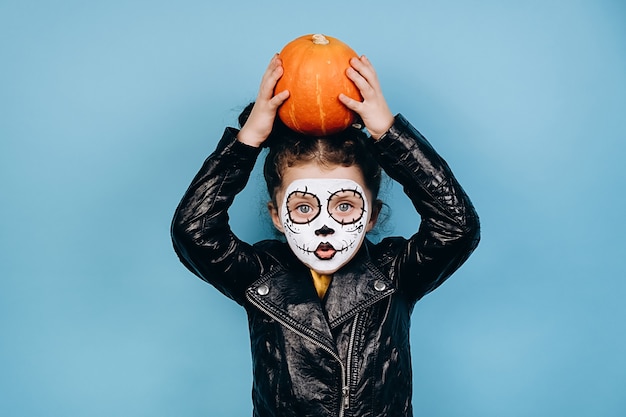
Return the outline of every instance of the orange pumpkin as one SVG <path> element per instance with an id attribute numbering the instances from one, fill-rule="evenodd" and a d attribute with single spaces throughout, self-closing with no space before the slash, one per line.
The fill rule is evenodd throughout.
<path id="1" fill-rule="evenodd" d="M 349 46 L 337 39 L 319 34 L 309 34 L 295 39 L 286 45 L 279 54 L 283 64 L 284 71 L 275 88 L 276 93 L 288 89 L 291 95 L 278 110 L 278 116 L 291 129 L 308 135 L 321 136 L 339 132 L 350 126 L 355 121 L 355 114 L 339 101 L 338 96 L 342 93 L 361 102 L 362 98 L 357 86 L 344 74 L 350 65 L 349 60 L 357 55 Z"/>

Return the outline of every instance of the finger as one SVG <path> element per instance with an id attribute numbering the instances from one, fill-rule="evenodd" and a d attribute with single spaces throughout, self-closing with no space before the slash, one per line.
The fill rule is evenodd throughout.
<path id="1" fill-rule="evenodd" d="M 286 101 L 290 94 L 291 93 L 287 90 L 283 90 L 277 94 L 270 100 L 270 104 L 273 108 L 277 108 Z"/>
<path id="2" fill-rule="evenodd" d="M 272 58 L 268 64 L 265 71 L 262 76 L 261 83 L 263 83 L 269 76 L 276 67 L 277 65 L 277 60 L 278 54 L 275 54 Z"/>
<path id="3" fill-rule="evenodd" d="M 350 63 L 353 68 L 358 72 L 372 85 L 377 82 L 377 76 L 375 71 L 371 63 L 366 56 L 362 55 L 359 59 L 355 57 L 351 59 Z"/>
<path id="4" fill-rule="evenodd" d="M 354 83 L 359 90 L 362 96 L 366 98 L 370 97 L 375 93 L 372 87 L 365 77 L 354 68 L 351 67 L 346 70 L 346 74 L 349 79 Z"/>
<path id="5" fill-rule="evenodd" d="M 278 58 L 278 54 L 275 54 L 272 58 L 268 64 L 268 65 L 265 70 L 261 79 L 261 84 L 264 84 L 270 78 L 277 67 L 282 66 L 282 61 Z"/>
<path id="6" fill-rule="evenodd" d="M 275 87 L 278 81 L 282 76 L 284 72 L 282 66 L 278 60 L 278 64 L 269 70 L 263 78 L 259 91 L 259 96 L 265 98 L 269 100 L 272 96 L 274 92 Z"/>
<path id="7" fill-rule="evenodd" d="M 338 98 L 347 108 L 358 113 L 361 109 L 362 107 L 362 103 L 349 97 L 344 94 L 339 94 Z"/>

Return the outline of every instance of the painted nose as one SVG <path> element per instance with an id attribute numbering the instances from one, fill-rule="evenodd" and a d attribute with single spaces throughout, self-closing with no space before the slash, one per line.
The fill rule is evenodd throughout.
<path id="1" fill-rule="evenodd" d="M 332 234 L 335 232 L 334 229 L 327 227 L 329 226 L 324 225 L 319 229 L 315 230 L 315 235 L 317 236 L 321 235 L 324 236 Z"/>

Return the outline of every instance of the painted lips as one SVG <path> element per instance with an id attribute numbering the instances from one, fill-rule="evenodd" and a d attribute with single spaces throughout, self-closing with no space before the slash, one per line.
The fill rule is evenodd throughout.
<path id="1" fill-rule="evenodd" d="M 315 256 L 321 260 L 327 260 L 332 259 L 337 251 L 335 249 L 330 243 L 320 243 L 314 252 Z"/>

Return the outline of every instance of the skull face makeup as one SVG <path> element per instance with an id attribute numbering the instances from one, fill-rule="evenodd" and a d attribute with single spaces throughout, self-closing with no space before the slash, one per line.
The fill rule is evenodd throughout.
<path id="1" fill-rule="evenodd" d="M 280 218 L 288 244 L 297 257 L 307 266 L 319 273 L 332 274 L 352 259 L 364 239 L 369 219 L 369 208 L 366 195 L 360 184 L 348 179 L 298 179 L 289 184 L 286 190 L 280 211 Z"/>

